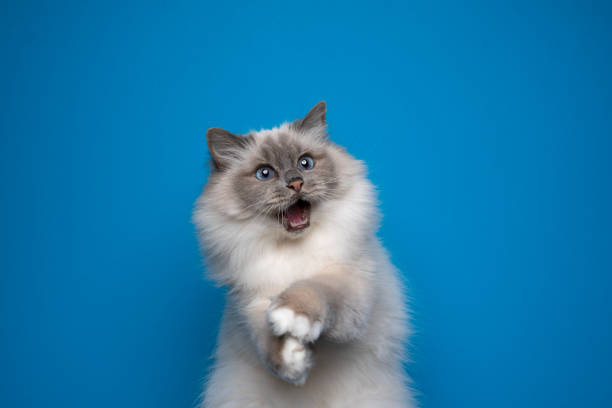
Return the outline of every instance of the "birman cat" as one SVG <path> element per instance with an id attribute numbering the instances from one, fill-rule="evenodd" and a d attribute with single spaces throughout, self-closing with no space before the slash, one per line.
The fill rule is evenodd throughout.
<path id="1" fill-rule="evenodd" d="M 210 278 L 229 288 L 213 366 L 204 390 L 202 406 L 208 408 L 243 408 L 248 407 L 307 408 L 411 408 L 416 406 L 403 366 L 405 340 L 410 331 L 402 288 L 397 272 L 376 236 L 379 220 L 374 186 L 367 180 L 365 166 L 329 139 L 326 121 L 326 104 L 320 101 L 304 118 L 274 128 L 237 135 L 218 128 L 207 130 L 207 141 L 213 164 L 207 185 L 195 205 L 194 218 Z"/>

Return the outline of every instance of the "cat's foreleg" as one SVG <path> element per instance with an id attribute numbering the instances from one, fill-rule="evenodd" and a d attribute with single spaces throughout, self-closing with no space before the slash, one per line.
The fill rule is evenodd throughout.
<path id="1" fill-rule="evenodd" d="M 340 272 L 334 273 L 327 273 L 308 279 L 296 282 L 279 295 L 268 308 L 266 313 L 268 322 L 274 333 L 278 336 L 289 334 L 306 344 L 315 341 L 322 335 L 331 340 L 338 342 L 346 342 L 358 338 L 363 332 L 367 324 L 372 303 L 372 286 L 365 276 Z"/>
<path id="2" fill-rule="evenodd" d="M 304 384 L 313 365 L 312 346 L 287 333 L 277 336 L 267 322 L 265 312 L 270 303 L 268 299 L 255 299 L 247 304 L 242 310 L 245 324 L 256 349 L 259 358 L 268 368 L 274 374 L 285 381 L 299 386 Z"/>

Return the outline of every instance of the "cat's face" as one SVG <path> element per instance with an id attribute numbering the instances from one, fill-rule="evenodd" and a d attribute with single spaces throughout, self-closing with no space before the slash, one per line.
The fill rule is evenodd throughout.
<path id="1" fill-rule="evenodd" d="M 245 136 L 238 136 L 217 128 L 208 129 L 207 139 L 214 166 L 210 181 L 218 187 L 216 200 L 220 200 L 217 206 L 226 206 L 230 215 L 243 220 L 247 219 L 269 223 L 272 228 L 281 228 L 290 235 L 297 236 L 309 229 L 313 215 L 321 203 L 336 199 L 341 193 L 342 160 L 339 160 L 339 149 L 328 141 L 325 120 L 326 104 L 320 101 L 305 118 L 275 129 L 251 133 Z"/>

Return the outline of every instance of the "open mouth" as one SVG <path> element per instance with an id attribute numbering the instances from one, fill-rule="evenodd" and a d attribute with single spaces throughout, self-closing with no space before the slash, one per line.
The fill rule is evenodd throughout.
<path id="1" fill-rule="evenodd" d="M 306 228 L 310 225 L 310 212 L 311 206 L 309 202 L 300 199 L 289 207 L 287 209 L 282 216 L 282 223 L 287 231 L 297 231 L 302 230 Z"/>

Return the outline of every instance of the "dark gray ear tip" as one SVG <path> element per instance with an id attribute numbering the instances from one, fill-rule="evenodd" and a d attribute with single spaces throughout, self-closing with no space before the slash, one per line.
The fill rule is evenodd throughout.
<path id="1" fill-rule="evenodd" d="M 311 109 L 306 116 L 302 119 L 295 121 L 294 124 L 297 129 L 308 129 L 317 128 L 321 126 L 326 126 L 326 101 L 321 101 L 311 108 Z"/>
<path id="2" fill-rule="evenodd" d="M 326 121 L 326 102 L 324 101 L 320 101 L 313 107 L 307 116 L 307 117 L 318 118 L 324 125 Z"/>
<path id="3" fill-rule="evenodd" d="M 230 138 L 235 135 L 232 134 L 228 131 L 224 129 L 216 127 L 212 127 L 214 128 L 209 128 L 206 133 L 206 138 L 209 145 L 209 146 L 214 142 Z"/>
<path id="4" fill-rule="evenodd" d="M 223 129 L 215 127 L 214 127 L 207 129 L 206 134 L 207 138 L 209 138 L 216 135 L 228 132 Z"/>

